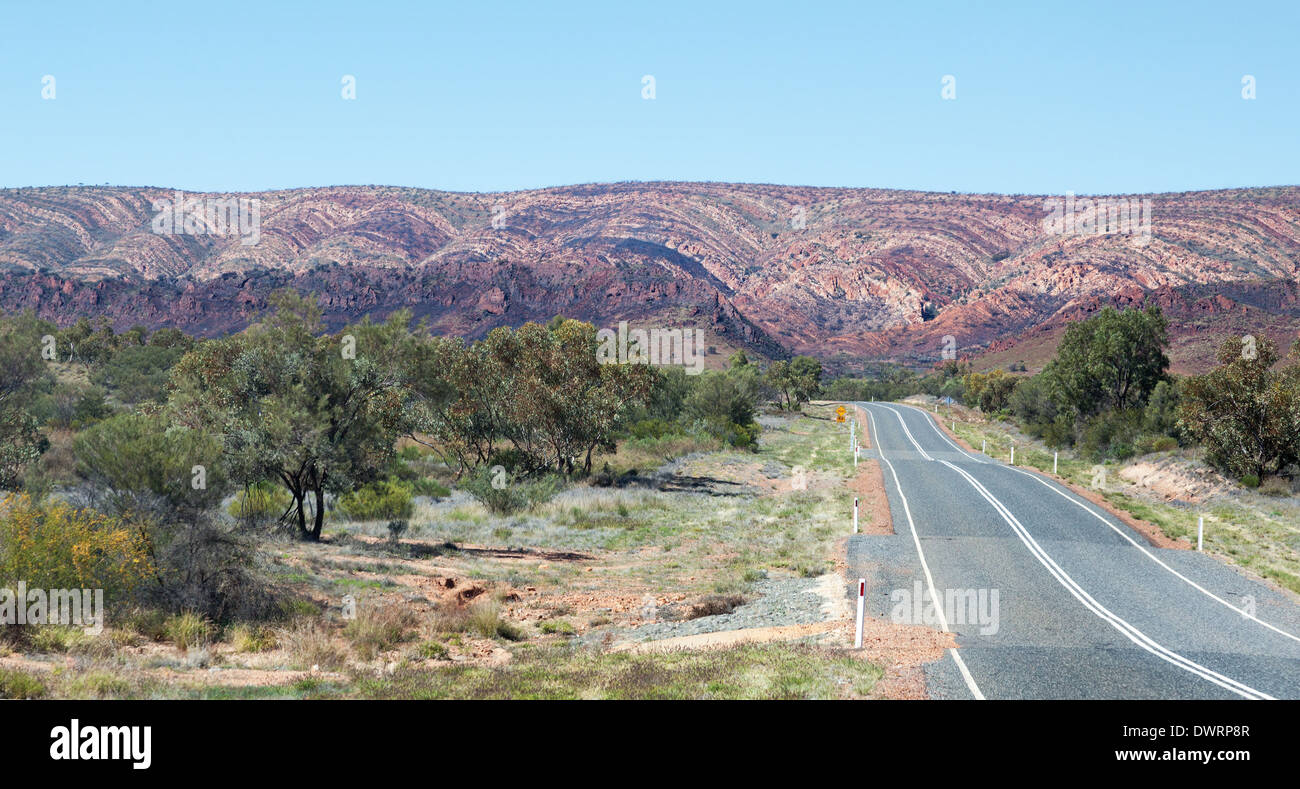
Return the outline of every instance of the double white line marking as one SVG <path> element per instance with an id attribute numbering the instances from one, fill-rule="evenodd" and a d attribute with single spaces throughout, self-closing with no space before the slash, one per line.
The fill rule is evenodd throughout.
<path id="1" fill-rule="evenodd" d="M 1037 474 L 1018 468 L 1007 466 L 1009 470 L 1030 478 L 1096 518 L 1162 568 L 1203 594 L 1233 611 L 1291 640 L 1300 642 L 1300 637 L 1259 618 L 1244 608 L 1240 608 L 1225 600 L 1171 567 L 1144 547 L 1125 531 L 1093 509 Z M 969 453 L 951 441 L 935 424 L 925 412 L 919 409 L 912 409 L 925 416 L 927 422 L 935 432 L 963 455 L 980 464 L 989 464 Z"/>
<path id="2" fill-rule="evenodd" d="M 1021 541 L 1048 570 L 1050 574 L 1090 611 L 1111 625 L 1134 643 L 1163 660 L 1248 699 L 1271 699 L 1274 698 L 1195 662 L 1159 644 L 1122 618 L 1110 611 L 1093 598 L 1058 565 L 1025 529 L 1010 511 L 977 480 L 966 471 L 945 460 L 941 462 L 966 479 L 994 508 L 1011 527 Z"/>
<path id="3" fill-rule="evenodd" d="M 1004 504 L 969 473 L 945 460 L 939 461 L 966 479 L 982 497 L 986 499 L 1009 525 L 1020 540 L 1059 583 L 1086 608 L 1142 648 L 1163 660 L 1245 698 L 1252 699 L 1273 699 L 1273 697 L 1197 663 L 1159 644 L 1134 626 L 1099 603 L 1061 568 L 1034 539 Z M 932 599 L 936 599 L 929 568 L 925 561 L 911 516 L 904 498 L 904 507 L 929 585 Z M 933 460 L 923 450 L 907 428 L 900 413 L 886 404 L 887 409 L 894 412 L 910 442 L 928 460 Z M 977 698 L 982 698 L 956 652 L 952 649 L 953 655 Z M 872 418 L 871 422 L 879 455 L 884 460 L 881 441 Z M 891 464 L 885 461 L 889 466 L 901 498 L 902 488 Z"/>

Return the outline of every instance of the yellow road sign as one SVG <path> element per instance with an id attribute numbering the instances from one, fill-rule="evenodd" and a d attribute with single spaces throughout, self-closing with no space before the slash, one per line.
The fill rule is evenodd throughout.
<path id="1" fill-rule="evenodd" d="M 837 408 L 836 412 L 837 416 L 837 422 L 841 423 L 845 421 L 846 408 L 842 405 Z"/>

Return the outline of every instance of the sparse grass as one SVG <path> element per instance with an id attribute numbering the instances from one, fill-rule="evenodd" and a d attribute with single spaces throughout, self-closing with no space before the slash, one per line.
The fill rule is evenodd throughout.
<path id="1" fill-rule="evenodd" d="M 711 436 L 674 434 L 656 438 L 632 439 L 621 442 L 615 453 L 599 455 L 597 465 L 608 465 L 612 473 L 620 475 L 632 471 L 644 472 L 658 468 L 666 462 L 695 453 L 719 451 L 722 447 L 721 442 Z"/>
<path id="2" fill-rule="evenodd" d="M 193 612 L 186 612 L 167 618 L 163 628 L 166 640 L 172 643 L 183 652 L 210 644 L 216 630 L 206 617 Z"/>
<path id="3" fill-rule="evenodd" d="M 448 659 L 450 654 L 447 646 L 441 642 L 429 640 L 421 643 L 412 650 L 413 654 L 417 657 L 424 660 L 443 660 Z"/>
<path id="4" fill-rule="evenodd" d="M 400 562 L 385 544 L 366 539 L 387 536 L 384 522 L 349 523 L 350 537 L 332 529 L 328 542 L 310 547 L 287 543 L 273 552 L 271 573 L 299 596 L 282 602 L 275 630 L 251 621 L 228 626 L 222 636 L 239 655 L 284 650 L 259 660 L 231 662 L 272 671 L 313 669 L 346 672 L 351 679 L 308 679 L 249 687 L 209 686 L 220 674 L 177 680 L 169 672 L 195 671 L 221 656 L 202 647 L 214 637 L 210 623 L 143 609 L 119 620 L 122 635 L 108 634 L 65 650 L 93 660 L 77 660 L 77 669 L 57 669 L 45 685 L 46 695 L 87 697 L 278 698 L 423 695 L 431 697 L 785 698 L 854 696 L 865 693 L 878 676 L 874 668 L 834 652 L 779 644 L 710 653 L 633 656 L 607 655 L 575 648 L 577 631 L 615 624 L 614 615 L 548 596 L 559 590 L 682 592 L 707 616 L 730 611 L 763 579 L 825 572 L 833 540 L 846 533 L 851 499 L 843 484 L 853 473 L 845 428 L 828 419 L 831 408 L 809 405 L 804 416 L 772 421 L 755 453 L 682 445 L 679 473 L 663 491 L 646 486 L 602 487 L 580 483 L 522 514 L 498 517 L 457 490 L 445 501 L 418 500 Z M 444 600 L 424 624 L 396 594 L 384 608 L 362 605 L 355 620 L 339 623 L 333 602 L 349 591 L 415 589 L 409 575 L 470 578 L 491 590 L 466 606 Z M 514 589 L 530 607 L 537 592 L 546 618 L 524 627 L 505 618 L 502 595 Z M 449 658 L 489 639 L 514 653 L 501 669 Z M 171 641 L 190 649 L 184 657 L 156 650 L 112 654 L 112 649 L 138 641 Z M 382 655 L 397 662 L 397 674 L 372 681 L 374 665 L 359 665 Z M 816 474 L 810 490 L 790 492 L 788 482 L 797 465 Z M 477 550 L 480 545 L 524 549 L 508 558 Z M 167 680 L 150 679 L 152 671 L 166 669 Z M 652 473 L 657 463 L 637 466 L 643 476 Z"/>
<path id="5" fill-rule="evenodd" d="M 763 644 L 716 650 L 640 655 L 624 653 L 600 654 L 563 647 L 541 647 L 519 653 L 509 665 L 495 667 L 451 665 L 425 669 L 404 669 L 384 679 L 360 679 L 355 693 L 366 698 L 467 699 L 820 699 L 866 697 L 884 672 L 877 666 L 832 650 L 796 644 Z"/>
<path id="6" fill-rule="evenodd" d="M 46 684 L 40 678 L 21 671 L 10 669 L 0 669 L 0 699 L 34 699 L 41 698 L 47 695 L 48 691 Z"/>
<path id="7" fill-rule="evenodd" d="M 163 641 L 166 637 L 165 626 L 167 619 L 166 613 L 155 609 L 136 609 L 127 613 L 123 621 L 123 627 L 136 633 L 147 641 Z"/>
<path id="8" fill-rule="evenodd" d="M 510 641 L 518 641 L 523 640 L 524 636 L 521 630 L 515 625 L 501 618 L 499 604 L 494 601 L 482 601 L 470 606 L 467 621 L 467 629 L 487 638 L 500 638 Z"/>
<path id="9" fill-rule="evenodd" d="M 387 578 L 370 579 L 362 578 L 342 578 L 333 580 L 334 590 L 341 594 L 362 591 L 378 591 L 389 590 L 398 586 L 395 582 Z"/>
<path id="10" fill-rule="evenodd" d="M 544 634 L 558 634 L 564 636 L 571 636 L 576 633 L 575 628 L 568 621 L 562 620 L 545 620 L 539 624 L 539 630 Z"/>
<path id="11" fill-rule="evenodd" d="M 349 660 L 347 650 L 337 640 L 334 633 L 322 622 L 310 619 L 302 619 L 279 633 L 279 641 L 287 651 L 295 668 L 306 670 L 317 668 L 330 670 L 344 668 Z"/>
<path id="12" fill-rule="evenodd" d="M 414 614 L 406 607 L 394 604 L 388 605 L 366 604 L 359 607 L 356 618 L 348 622 L 343 629 L 343 635 L 351 641 L 353 649 L 364 660 L 371 660 L 378 654 L 405 640 L 410 630 L 416 624 Z"/>
<path id="13" fill-rule="evenodd" d="M 66 690 L 69 697 L 76 698 L 118 698 L 130 695 L 132 688 L 131 683 L 125 679 L 106 671 L 98 670 L 84 673 L 69 680 Z"/>
<path id="14" fill-rule="evenodd" d="M 93 639 L 79 627 L 49 625 L 31 626 L 29 636 L 30 644 L 35 651 L 45 653 L 63 653 L 72 652 L 82 647 Z"/>
<path id="15" fill-rule="evenodd" d="M 309 600 L 297 598 L 284 601 L 280 605 L 281 613 L 284 618 L 294 622 L 300 619 L 310 619 L 319 618 L 322 612 L 317 604 Z"/>
<path id="16" fill-rule="evenodd" d="M 271 629 L 262 625 L 247 623 L 239 623 L 231 627 L 228 632 L 228 640 L 237 653 L 258 653 L 268 651 L 275 648 L 278 644 L 275 632 Z"/>

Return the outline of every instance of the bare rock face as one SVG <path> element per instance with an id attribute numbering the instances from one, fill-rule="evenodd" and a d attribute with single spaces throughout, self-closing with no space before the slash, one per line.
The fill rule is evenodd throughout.
<path id="1" fill-rule="evenodd" d="M 118 325 L 172 326 L 208 335 L 239 330 L 261 313 L 272 290 L 286 286 L 319 293 L 330 325 L 408 307 L 441 332 L 478 337 L 495 327 L 566 314 L 609 327 L 623 319 L 653 325 L 694 326 L 770 357 L 803 352 L 827 359 L 886 358 L 917 364 L 933 363 L 947 346 L 964 355 L 1013 356 L 1024 343 L 1050 344 L 1064 324 L 1110 304 L 1160 303 L 1171 316 L 1178 365 L 1199 369 L 1212 359 L 1213 337 L 1228 330 L 1256 331 L 1287 341 L 1300 326 L 1300 187 L 1141 196 L 1150 199 L 1149 232 L 1050 232 L 1045 198 L 703 183 L 624 183 L 489 194 L 470 194 L 387 187 L 342 187 L 234 195 L 185 193 L 181 201 L 257 200 L 257 235 L 202 220 L 188 232 L 159 232 L 159 216 L 179 199 L 173 189 L 96 187 L 0 189 L 0 310 L 31 309 L 62 324 L 84 315 L 107 315 Z"/>

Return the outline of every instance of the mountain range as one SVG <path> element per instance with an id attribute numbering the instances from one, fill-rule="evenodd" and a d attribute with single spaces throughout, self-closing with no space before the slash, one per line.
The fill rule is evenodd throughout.
<path id="1" fill-rule="evenodd" d="M 150 187 L 37 187 L 0 190 L 0 311 L 32 310 L 61 324 L 102 314 L 121 329 L 137 323 L 211 336 L 237 330 L 257 319 L 275 288 L 318 292 L 330 326 L 407 307 L 441 333 L 478 337 L 495 327 L 564 315 L 612 327 L 622 320 L 642 326 L 691 326 L 705 329 L 719 350 L 742 347 L 769 358 L 808 353 L 846 371 L 869 360 L 887 359 L 918 366 L 933 364 L 948 350 L 992 364 L 1027 362 L 1031 370 L 1048 357 L 1064 325 L 1109 305 L 1159 304 L 1170 318 L 1174 369 L 1193 372 L 1211 364 L 1216 341 L 1229 332 L 1268 334 L 1288 348 L 1300 326 L 1300 186 L 1108 197 L 1001 195 L 715 183 L 637 182 L 572 186 L 502 193 L 461 193 L 383 186 L 311 188 L 240 194 L 205 194 Z M 256 238 L 201 211 L 189 225 L 160 218 L 186 204 L 223 205 L 255 208 Z M 1148 224 L 1115 227 L 1113 205 L 1146 205 Z M 1065 202 L 1081 220 L 1063 230 L 1045 223 Z"/>

